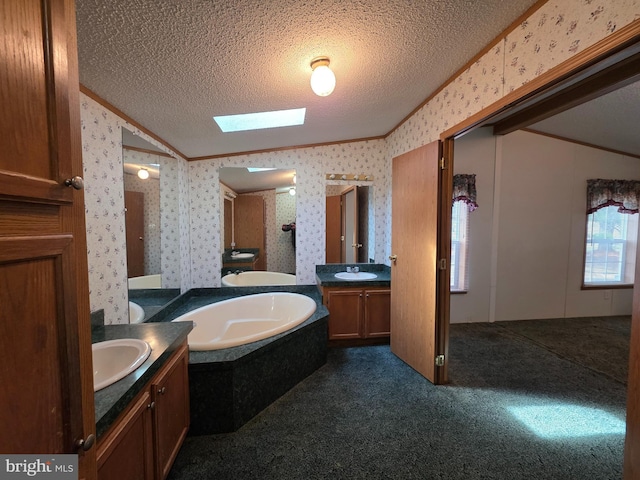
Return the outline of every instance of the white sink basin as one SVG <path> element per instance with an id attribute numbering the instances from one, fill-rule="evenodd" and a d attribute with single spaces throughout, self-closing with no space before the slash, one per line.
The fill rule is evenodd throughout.
<path id="1" fill-rule="evenodd" d="M 132 324 L 136 323 L 140 323 L 144 320 L 145 316 L 145 312 L 141 306 L 135 303 L 130 301 L 129 304 L 129 322 Z"/>
<path id="2" fill-rule="evenodd" d="M 141 366 L 149 356 L 151 352 L 151 347 L 147 342 L 137 339 L 116 339 L 92 344 L 94 391 L 97 391 L 110 385 L 123 378 Z"/>
<path id="3" fill-rule="evenodd" d="M 246 259 L 253 258 L 255 254 L 251 253 L 239 253 L 235 255 L 232 255 L 231 259 Z"/>
<path id="4" fill-rule="evenodd" d="M 359 272 L 355 273 L 351 272 L 340 272 L 335 274 L 335 277 L 339 279 L 355 281 L 360 280 L 369 280 L 377 278 L 376 274 L 368 272 Z"/>

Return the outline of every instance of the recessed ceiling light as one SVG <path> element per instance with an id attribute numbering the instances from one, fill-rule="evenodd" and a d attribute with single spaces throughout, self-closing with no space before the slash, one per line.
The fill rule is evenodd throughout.
<path id="1" fill-rule="evenodd" d="M 242 131 L 300 125 L 304 124 L 306 108 L 293 109 L 244 114 L 221 116 L 213 116 L 214 119 L 224 133 Z"/>

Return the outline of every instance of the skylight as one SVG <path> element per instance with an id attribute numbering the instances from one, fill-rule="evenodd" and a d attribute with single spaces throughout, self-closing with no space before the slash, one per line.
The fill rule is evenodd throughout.
<path id="1" fill-rule="evenodd" d="M 224 133 L 242 131 L 300 125 L 304 124 L 306 108 L 293 109 L 244 114 L 221 116 L 213 116 L 214 119 Z"/>
<path id="2" fill-rule="evenodd" d="M 252 173 L 257 172 L 267 171 L 274 170 L 277 168 L 275 167 L 247 167 L 248 172 Z"/>

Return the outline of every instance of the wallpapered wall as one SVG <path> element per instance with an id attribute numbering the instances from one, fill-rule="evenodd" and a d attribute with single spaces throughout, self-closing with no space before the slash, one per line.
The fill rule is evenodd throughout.
<path id="1" fill-rule="evenodd" d="M 164 287 L 189 289 L 190 277 L 188 257 L 180 252 L 189 252 L 188 189 L 186 161 L 135 128 L 82 93 L 80 99 L 83 164 L 85 183 L 85 205 L 91 310 L 105 309 L 105 323 L 128 323 L 128 302 L 124 208 L 124 183 L 122 138 L 121 127 L 127 128 L 176 158 L 156 156 L 162 172 L 160 186 L 162 198 L 161 208 L 161 261 Z"/>
<path id="2" fill-rule="evenodd" d="M 462 121 L 553 67 L 640 17 L 640 0 L 557 0 L 548 2 L 455 79 L 386 139 L 191 162 L 177 161 L 177 208 L 179 212 L 179 250 L 181 285 L 182 289 L 219 285 L 221 240 L 220 233 L 220 195 L 217 169 L 221 166 L 248 166 L 254 164 L 297 169 L 297 271 L 299 284 L 315 283 L 315 265 L 324 263 L 324 197 L 326 172 L 365 173 L 375 175 L 376 239 L 375 262 L 385 262 L 391 246 L 391 158 L 437 139 L 440 133 Z M 120 146 L 120 127 L 127 123 L 83 95 L 81 105 L 85 175 L 89 180 L 86 193 L 91 303 L 92 309 L 105 308 L 106 323 L 125 323 L 126 289 L 122 187 L 122 156 Z"/>

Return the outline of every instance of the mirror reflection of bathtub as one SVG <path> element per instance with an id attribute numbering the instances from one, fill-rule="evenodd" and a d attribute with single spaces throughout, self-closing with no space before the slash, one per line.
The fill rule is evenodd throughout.
<path id="1" fill-rule="evenodd" d="M 296 276 L 289 274 L 277 272 L 263 271 L 242 271 L 244 272 L 231 273 L 222 277 L 221 282 L 223 287 L 235 287 L 260 286 L 296 285 Z"/>
<path id="2" fill-rule="evenodd" d="M 161 281 L 162 276 L 159 274 L 155 274 L 151 275 L 147 275 L 135 277 L 128 278 L 128 286 L 129 290 L 136 289 L 158 289 L 162 288 Z"/>

